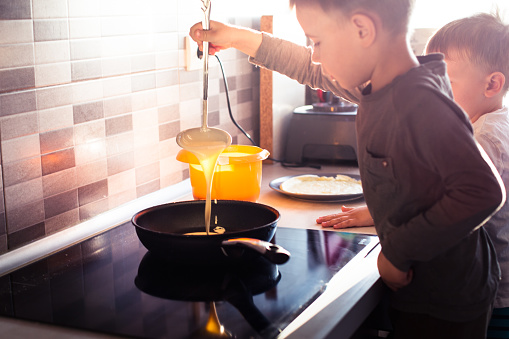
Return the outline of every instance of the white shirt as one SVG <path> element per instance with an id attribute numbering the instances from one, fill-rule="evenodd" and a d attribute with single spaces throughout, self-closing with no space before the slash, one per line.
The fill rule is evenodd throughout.
<path id="1" fill-rule="evenodd" d="M 504 184 L 506 190 L 509 194 L 509 111 L 506 106 L 496 111 L 482 115 L 473 125 L 475 138 L 487 153 L 500 175 Z M 499 308 L 509 307 L 509 200 L 507 200 L 503 206 L 484 226 L 488 233 L 495 247 L 502 275 L 502 279 L 499 286 L 494 307 Z"/>

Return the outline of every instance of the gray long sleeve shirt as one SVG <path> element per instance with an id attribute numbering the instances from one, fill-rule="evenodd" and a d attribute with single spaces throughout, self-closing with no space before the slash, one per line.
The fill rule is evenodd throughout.
<path id="1" fill-rule="evenodd" d="M 366 203 L 375 222 L 383 253 L 392 264 L 402 271 L 414 270 L 414 277 L 410 284 L 393 294 L 393 306 L 402 311 L 428 314 L 435 317 L 453 321 L 470 321 L 490 309 L 499 279 L 499 270 L 493 246 L 481 224 L 496 211 L 504 197 L 504 192 L 496 176 L 481 154 L 472 136 L 472 128 L 466 115 L 453 101 L 443 56 L 438 54 L 420 59 L 421 65 L 398 77 L 390 84 L 372 94 L 368 85 L 363 91 L 342 89 L 338 84 L 323 75 L 320 65 L 311 63 L 311 49 L 265 35 L 255 58 L 249 59 L 252 63 L 277 71 L 311 87 L 327 90 L 359 104 L 356 122 L 359 166 Z"/>

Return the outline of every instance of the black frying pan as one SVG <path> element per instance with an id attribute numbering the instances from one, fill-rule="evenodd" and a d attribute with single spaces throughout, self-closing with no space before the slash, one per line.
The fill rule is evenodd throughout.
<path id="1" fill-rule="evenodd" d="M 222 200 L 212 201 L 211 230 L 217 225 L 223 227 L 227 231 L 223 234 L 199 235 L 185 235 L 185 233 L 200 232 L 205 232 L 204 220 L 205 200 L 196 200 L 164 204 L 146 209 L 136 214 L 132 219 L 138 236 L 143 245 L 151 252 L 174 262 L 192 264 L 225 264 L 252 259 L 260 255 L 277 264 L 282 264 L 288 260 L 290 254 L 280 246 L 268 242 L 273 238 L 280 215 L 278 211 L 271 207 L 254 202 Z"/>

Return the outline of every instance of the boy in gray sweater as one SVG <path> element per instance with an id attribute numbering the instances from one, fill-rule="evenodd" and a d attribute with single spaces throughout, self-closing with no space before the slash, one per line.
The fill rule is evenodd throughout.
<path id="1" fill-rule="evenodd" d="M 505 191 L 491 163 L 478 147 L 472 136 L 472 128 L 465 113 L 454 103 L 443 57 L 437 54 L 417 59 L 412 52 L 407 37 L 407 28 L 413 2 L 409 0 L 291 0 L 301 27 L 313 43 L 312 49 L 296 45 L 253 30 L 212 22 L 210 31 L 203 31 L 200 24 L 193 25 L 190 34 L 199 44 L 205 40 L 211 43 L 211 54 L 231 46 L 249 55 L 252 63 L 282 73 L 304 84 L 332 92 L 359 104 L 356 122 L 359 166 L 366 203 L 375 223 L 381 246 L 378 265 L 381 278 L 392 291 L 392 315 L 395 338 L 483 338 L 499 279 L 499 270 L 494 250 L 482 225 L 505 202 Z"/>

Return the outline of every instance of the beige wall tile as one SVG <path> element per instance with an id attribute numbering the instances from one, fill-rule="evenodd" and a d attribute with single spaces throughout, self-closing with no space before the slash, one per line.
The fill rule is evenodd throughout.
<path id="1" fill-rule="evenodd" d="M 97 161 L 106 158 L 106 143 L 104 139 L 90 142 L 75 146 L 75 154 L 76 166 L 78 166 Z"/>
<path id="2" fill-rule="evenodd" d="M 164 140 L 160 142 L 159 143 L 159 157 L 162 158 L 172 157 L 176 157 L 177 153 L 182 149 L 176 142 L 175 138 L 171 138 L 171 139 Z"/>
<path id="3" fill-rule="evenodd" d="M 36 87 L 44 87 L 52 85 L 66 84 L 71 82 L 71 66 L 69 62 L 62 63 L 58 63 L 37 65 L 35 67 L 35 83 Z"/>
<path id="4" fill-rule="evenodd" d="M 157 108 L 149 108 L 151 109 L 136 111 L 132 113 L 133 121 L 133 128 L 135 131 L 142 130 L 149 128 L 154 128 L 152 127 L 158 126 L 158 113 Z"/>
<path id="5" fill-rule="evenodd" d="M 32 0 L 32 10 L 34 19 L 49 18 L 67 18 L 68 14 L 67 1 L 65 0 Z"/>
<path id="6" fill-rule="evenodd" d="M 108 198 L 105 198 L 79 207 L 79 215 L 80 221 L 83 221 L 89 219 L 107 211 L 109 209 L 108 202 Z"/>
<path id="7" fill-rule="evenodd" d="M 155 90 L 146 90 L 148 91 L 144 91 L 133 93 L 132 96 L 132 105 L 133 111 L 137 111 L 145 109 L 153 108 L 157 106 L 157 95 Z"/>
<path id="8" fill-rule="evenodd" d="M 107 77 L 123 75 L 130 74 L 131 72 L 131 56 L 115 56 L 117 57 L 101 58 L 103 76 Z M 129 83 L 129 90 L 121 93 L 128 93 L 131 91 L 131 87 Z M 130 83 L 130 76 L 129 81 Z"/>
<path id="9" fill-rule="evenodd" d="M 99 17 L 87 17 L 83 18 L 73 18 L 69 19 L 70 39 L 88 38 L 99 38 L 101 35 L 101 25 Z"/>
<path id="10" fill-rule="evenodd" d="M 78 187 L 84 186 L 103 179 L 107 178 L 107 166 L 106 157 L 97 161 L 88 163 L 81 165 L 77 165 L 76 170 L 78 183 Z"/>
<path id="11" fill-rule="evenodd" d="M 79 215 L 79 211 L 77 208 L 57 215 L 51 218 L 45 219 L 45 227 L 46 235 L 53 234 L 57 232 L 75 225 L 80 222 Z"/>
<path id="12" fill-rule="evenodd" d="M 108 157 L 114 155 L 134 150 L 134 135 L 132 131 L 129 132 L 115 135 L 114 135 L 106 139 L 106 149 Z"/>
<path id="13" fill-rule="evenodd" d="M 178 68 L 179 66 L 184 67 L 184 64 L 179 62 L 179 52 L 177 51 L 163 51 L 161 52 L 156 52 L 156 69 L 159 69 Z"/>
<path id="14" fill-rule="evenodd" d="M 41 41 L 65 40 L 69 38 L 69 34 L 68 23 L 67 19 L 61 19 L 57 18 L 55 19 L 34 19 L 34 39 L 36 42 Z"/>
<path id="15" fill-rule="evenodd" d="M 159 151 L 157 145 L 149 144 L 142 146 L 135 144 L 134 155 L 135 167 L 137 168 L 154 162 L 159 161 L 160 157 L 159 156 Z"/>
<path id="16" fill-rule="evenodd" d="M 18 207 L 6 212 L 6 216 L 8 224 L 7 229 L 9 234 L 21 230 L 30 226 L 35 225 L 44 221 L 44 203 L 42 199 Z"/>
<path id="17" fill-rule="evenodd" d="M 121 172 L 114 175 L 108 177 L 108 191 L 111 196 L 121 193 L 127 190 L 133 190 L 136 186 L 136 180 L 135 169 L 130 170 Z"/>
<path id="18" fill-rule="evenodd" d="M 69 127 L 73 126 L 73 112 L 72 105 L 67 105 L 38 111 L 39 132 L 42 133 L 53 130 Z"/>
<path id="19" fill-rule="evenodd" d="M 101 6 L 102 0 L 68 0 L 69 12 L 69 17 L 73 18 L 78 17 L 101 17 Z"/>
<path id="20" fill-rule="evenodd" d="M 185 101 L 179 102 L 180 112 L 181 126 L 181 130 L 198 127 L 201 126 L 202 118 L 203 102 L 201 98 L 200 99 L 196 99 Z"/>
<path id="21" fill-rule="evenodd" d="M 45 109 L 63 106 L 71 104 L 73 102 L 72 91 L 71 85 L 62 85 L 43 88 L 36 89 L 37 107 L 39 109 Z"/>
<path id="22" fill-rule="evenodd" d="M 25 136 L 33 134 L 38 132 L 38 121 L 36 112 L 32 112 L 3 117 L 0 120 L 0 126 L 1 136 L 2 140 L 7 140 L 11 139 Z"/>
<path id="23" fill-rule="evenodd" d="M 8 140 L 2 142 L 2 159 L 3 163 L 7 163 L 27 158 L 31 158 L 40 155 L 40 147 L 39 138 L 38 134 L 32 134 L 27 136 Z"/>
<path id="24" fill-rule="evenodd" d="M 182 171 L 175 171 L 165 176 L 162 172 L 161 175 L 160 184 L 161 188 L 168 187 L 176 184 L 182 182 L 182 180 L 184 180 L 182 173 Z M 190 188 L 190 183 L 189 186 Z"/>
<path id="25" fill-rule="evenodd" d="M 4 188 L 5 192 L 5 203 L 7 212 L 11 211 L 29 203 L 35 202 L 43 199 L 42 178 L 40 177 L 28 181 L 19 183 L 15 185 Z"/>
<path id="26" fill-rule="evenodd" d="M 156 148 L 159 141 L 159 130 L 158 126 L 153 126 L 145 129 L 138 129 L 134 130 L 134 142 L 137 147 L 147 146 L 149 145 Z"/>
<path id="27" fill-rule="evenodd" d="M 93 101 L 98 100 L 103 98 L 103 82 L 100 80 L 93 80 L 89 81 L 84 81 L 71 84 L 72 92 L 72 99 L 73 103 L 80 103 Z"/>
<path id="28" fill-rule="evenodd" d="M 138 186 L 145 183 L 155 180 L 159 180 L 160 172 L 160 170 L 159 161 L 153 163 L 140 167 L 139 166 L 136 170 L 136 185 Z"/>
<path id="29" fill-rule="evenodd" d="M 53 41 L 35 42 L 35 62 L 37 65 L 67 61 L 70 61 L 70 48 L 69 41 L 65 40 L 58 41 Z"/>
<path id="30" fill-rule="evenodd" d="M 98 38 L 93 38 L 91 39 L 78 39 L 70 41 L 70 55 L 72 60 L 93 59 L 101 57 L 101 40 Z"/>
<path id="31" fill-rule="evenodd" d="M 131 188 L 115 194 L 111 194 L 108 198 L 108 205 L 109 209 L 113 209 L 131 201 L 136 199 L 137 195 L 136 188 Z"/>
<path id="32" fill-rule="evenodd" d="M 44 197 L 48 197 L 57 194 L 70 190 L 77 187 L 77 172 L 76 167 L 75 167 L 47 175 L 42 178 L 43 188 L 43 193 Z"/>
<path id="33" fill-rule="evenodd" d="M 177 86 L 170 86 L 159 88 L 156 89 L 157 97 L 157 102 L 158 106 L 162 106 L 169 105 L 178 104 L 180 99 L 180 86 L 176 85 Z M 202 94 L 200 94 L 200 97 L 202 97 Z"/>
<path id="34" fill-rule="evenodd" d="M 121 76 L 117 77 L 107 78 L 103 80 L 104 85 L 103 88 L 103 96 L 106 98 L 114 96 L 118 96 L 127 94 L 131 93 L 131 76 Z M 103 62 L 103 74 L 104 76 L 105 67 Z"/>
<path id="35" fill-rule="evenodd" d="M 28 43 L 34 41 L 33 34 L 33 25 L 31 20 L 0 20 L 0 32 L 3 32 L 0 35 L 0 44 L 11 44 Z"/>
<path id="36" fill-rule="evenodd" d="M 112 97 L 104 100 L 103 103 L 104 115 L 106 118 L 118 115 L 127 113 L 132 112 L 131 96 L 127 95 L 122 95 L 120 96 Z"/>
<path id="37" fill-rule="evenodd" d="M 90 122 L 86 123 L 77 125 L 74 128 L 74 137 L 75 145 L 80 145 L 91 142 L 104 139 L 106 135 L 105 132 L 105 127 L 104 120 L 100 119 L 101 120 L 97 120 Z"/>
<path id="38" fill-rule="evenodd" d="M 0 45 L 0 69 L 7 68 L 17 67 L 28 66 L 34 65 L 34 44 L 15 44 L 13 45 Z"/>

